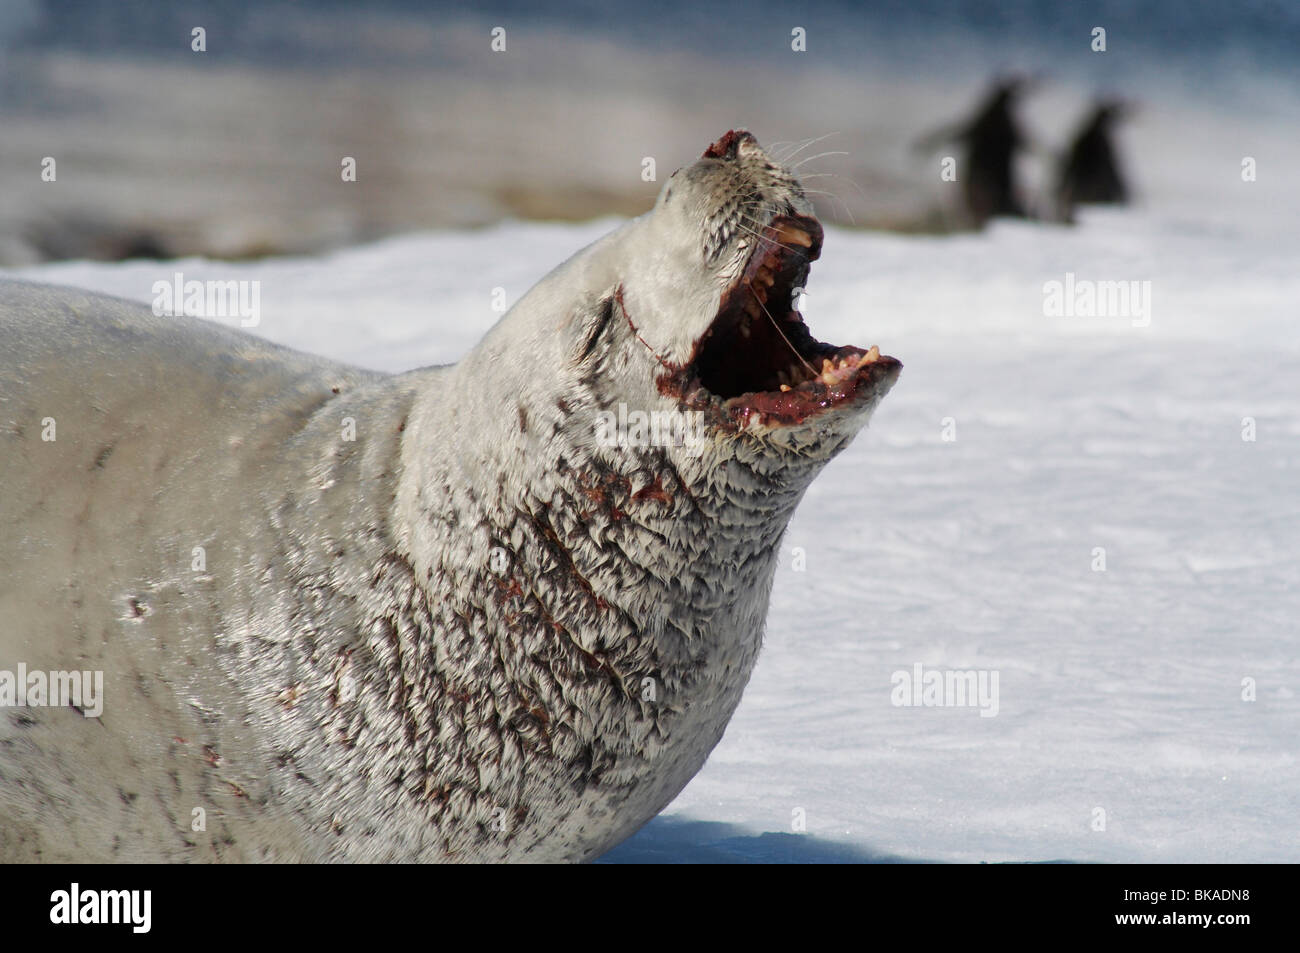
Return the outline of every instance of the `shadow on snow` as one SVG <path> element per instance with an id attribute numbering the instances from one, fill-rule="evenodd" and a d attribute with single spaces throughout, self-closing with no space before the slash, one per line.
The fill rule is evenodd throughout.
<path id="1" fill-rule="evenodd" d="M 602 864 L 673 863 L 759 864 L 764 863 L 905 863 L 922 862 L 915 859 L 877 853 L 860 846 L 840 843 L 805 834 L 766 832 L 757 834 L 740 827 L 724 823 L 661 815 L 651 820 L 636 834 L 594 861 Z"/>

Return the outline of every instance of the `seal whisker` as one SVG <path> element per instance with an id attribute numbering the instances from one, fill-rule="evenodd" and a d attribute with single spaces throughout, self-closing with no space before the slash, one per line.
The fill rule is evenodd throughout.
<path id="1" fill-rule="evenodd" d="M 850 155 L 849 152 L 841 150 L 833 150 L 807 157 L 790 167 L 790 171 L 795 171 L 807 163 L 824 157 L 840 155 L 845 156 Z"/>
<path id="2" fill-rule="evenodd" d="M 809 139 L 788 155 L 782 156 L 780 160 L 782 164 L 787 164 L 802 151 L 812 145 L 832 136 L 840 134 L 840 131 L 833 131 L 820 136 Z"/>
<path id="3" fill-rule="evenodd" d="M 832 177 L 843 180 L 854 187 L 865 198 L 869 197 L 866 192 L 852 177 L 836 172 L 822 172 L 818 173 L 803 173 L 799 178 L 804 179 L 824 177 Z"/>
<path id="4" fill-rule="evenodd" d="M 759 223 L 751 219 L 746 216 L 742 216 L 745 220 L 753 222 L 754 227 L 750 227 L 746 225 L 741 221 L 734 222 L 735 227 L 744 231 L 760 242 L 765 243 L 774 248 L 779 248 L 783 247 L 780 242 L 754 229 L 763 227 Z"/>
<path id="5" fill-rule="evenodd" d="M 812 139 L 797 139 L 793 140 L 785 140 L 775 141 L 769 144 L 768 151 L 772 156 L 775 161 L 780 162 L 784 161 L 784 154 L 788 148 L 802 147 L 811 143 Z"/>
<path id="6" fill-rule="evenodd" d="M 803 188 L 804 193 L 810 195 L 823 195 L 838 201 L 849 218 L 852 224 L 856 225 L 856 221 L 851 209 L 841 196 L 831 191 L 825 190 L 811 189 Z"/>
<path id="7" fill-rule="evenodd" d="M 757 295 L 751 281 L 747 283 L 760 307 L 780 336 L 796 357 L 809 371 L 816 378 L 817 372 L 813 367 L 799 352 L 782 329 L 777 321 L 767 308 L 765 302 Z"/>

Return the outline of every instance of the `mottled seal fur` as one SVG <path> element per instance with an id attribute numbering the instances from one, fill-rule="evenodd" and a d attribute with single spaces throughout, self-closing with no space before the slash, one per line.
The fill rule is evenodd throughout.
<path id="1" fill-rule="evenodd" d="M 0 709 L 0 857 L 6 860 L 579 861 L 599 855 L 660 811 L 700 768 L 738 703 L 759 649 L 780 538 L 815 473 L 853 438 L 900 370 L 892 357 L 816 343 L 789 301 L 821 247 L 821 230 L 798 183 L 746 133 L 730 133 L 667 182 L 651 211 L 584 249 L 537 284 L 458 365 L 383 376 L 303 355 L 219 326 L 80 291 L 0 283 L 0 669 L 103 671 L 103 715 L 92 719 L 67 706 Z M 593 417 L 622 409 L 700 414 L 702 441 L 597 440 Z"/>

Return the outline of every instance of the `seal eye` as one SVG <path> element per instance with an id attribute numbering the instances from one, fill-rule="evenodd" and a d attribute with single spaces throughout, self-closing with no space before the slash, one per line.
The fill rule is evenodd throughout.
<path id="1" fill-rule="evenodd" d="M 613 312 L 615 300 L 613 294 L 609 294 L 599 300 L 592 303 L 575 316 L 574 321 L 579 330 L 579 339 L 575 355 L 576 363 L 583 363 L 589 359 L 599 340 L 608 325 Z"/>

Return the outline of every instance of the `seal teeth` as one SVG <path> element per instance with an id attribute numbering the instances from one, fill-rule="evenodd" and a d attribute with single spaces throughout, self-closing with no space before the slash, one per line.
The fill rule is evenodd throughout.
<path id="1" fill-rule="evenodd" d="M 799 245 L 803 247 L 811 247 L 813 242 L 811 237 L 807 232 L 789 225 L 784 225 L 776 232 L 776 236 L 784 243 Z"/>
<path id="2" fill-rule="evenodd" d="M 873 345 L 867 353 L 861 358 L 861 363 L 875 363 L 880 357 L 880 352 L 877 345 Z"/>

